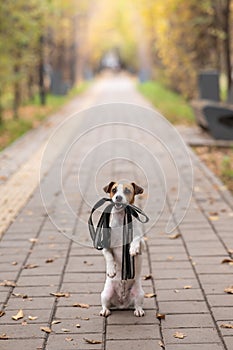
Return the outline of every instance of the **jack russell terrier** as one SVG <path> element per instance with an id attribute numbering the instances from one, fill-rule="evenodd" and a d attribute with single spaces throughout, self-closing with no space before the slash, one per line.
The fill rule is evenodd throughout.
<path id="1" fill-rule="evenodd" d="M 144 296 L 144 292 L 141 285 L 141 279 L 142 257 L 141 252 L 144 247 L 143 235 L 138 221 L 134 219 L 133 239 L 131 243 L 129 252 L 130 256 L 134 256 L 135 270 L 134 279 L 122 280 L 121 276 L 122 260 L 122 232 L 124 221 L 124 206 L 128 204 L 133 204 L 135 195 L 142 194 L 144 189 L 134 183 L 120 183 L 112 182 L 103 188 L 105 192 L 110 194 L 110 197 L 114 205 L 112 209 L 110 225 L 111 229 L 111 249 L 104 248 L 103 252 L 106 262 L 106 272 L 107 274 L 104 288 L 101 294 L 102 309 L 100 315 L 106 317 L 110 315 L 110 307 L 125 308 L 134 307 L 134 314 L 139 317 L 144 316 L 143 304 Z"/>

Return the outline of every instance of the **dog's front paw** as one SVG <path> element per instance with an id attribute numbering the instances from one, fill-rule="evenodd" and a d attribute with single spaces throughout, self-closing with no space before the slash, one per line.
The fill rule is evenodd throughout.
<path id="1" fill-rule="evenodd" d="M 140 242 L 135 242 L 133 241 L 130 246 L 130 248 L 129 252 L 131 256 L 135 256 L 139 254 L 141 254 L 141 246 Z"/>
<path id="2" fill-rule="evenodd" d="M 110 266 L 107 268 L 107 276 L 111 278 L 115 277 L 116 273 L 116 269 L 114 264 Z"/>
<path id="3" fill-rule="evenodd" d="M 108 308 L 104 307 L 103 308 L 100 312 L 100 316 L 107 317 L 111 314 L 111 312 Z"/>
<path id="4" fill-rule="evenodd" d="M 144 311 L 141 307 L 137 307 L 134 312 L 134 315 L 138 317 L 141 317 L 145 315 L 145 312 Z"/>

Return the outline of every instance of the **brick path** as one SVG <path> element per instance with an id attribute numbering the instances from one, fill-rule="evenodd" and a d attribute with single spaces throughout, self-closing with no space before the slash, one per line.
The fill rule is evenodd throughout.
<path id="1" fill-rule="evenodd" d="M 62 130 L 48 157 L 43 158 L 41 189 L 51 217 L 70 239 L 58 232 L 51 223 L 42 204 L 38 184 L 38 173 L 40 169 L 40 153 L 57 125 L 70 114 L 89 106 L 109 102 L 126 102 L 150 106 L 135 90 L 131 81 L 126 76 L 101 78 L 85 95 L 74 100 L 44 126 L 28 135 L 1 154 L 0 163 L 2 172 L 0 189 L 1 197 L 1 230 L 3 234 L 0 244 L 0 303 L 5 313 L 0 319 L 0 335 L 9 339 L 0 341 L 0 349 L 45 349 L 49 350 L 88 349 L 121 349 L 212 350 L 233 349 L 233 328 L 221 328 L 223 324 L 233 324 L 233 296 L 224 292 L 225 288 L 233 285 L 232 264 L 221 264 L 222 260 L 233 257 L 232 213 L 233 201 L 231 196 L 222 185 L 191 152 L 195 178 L 193 196 L 186 217 L 174 232 L 180 234 L 175 239 L 164 233 L 167 220 L 176 197 L 176 175 L 173 166 L 168 162 L 165 150 L 138 129 L 118 124 L 110 124 L 94 129 L 74 144 L 63 165 L 64 156 L 71 142 L 84 131 L 100 124 L 111 122 L 122 122 L 122 113 L 126 124 L 142 119 L 141 111 L 130 114 L 117 105 L 99 107 L 98 113 L 94 110 L 76 119 Z M 102 195 L 101 189 L 110 179 L 131 177 L 147 188 L 146 177 L 141 168 L 121 157 L 132 159 L 136 152 L 138 159 L 147 167 L 150 160 L 149 151 L 159 159 L 167 179 L 167 196 L 162 214 L 147 234 L 146 249 L 144 253 L 143 276 L 152 275 L 151 279 L 142 280 L 145 293 L 156 294 L 156 298 L 145 298 L 145 318 L 135 318 L 131 310 L 113 312 L 106 320 L 98 316 L 100 308 L 100 295 L 106 274 L 102 254 L 88 247 L 89 239 L 86 223 L 91 205 Z M 162 184 L 159 174 L 151 163 L 148 177 L 152 198 L 148 199 L 145 194 L 138 202 L 152 219 L 161 207 Z M 153 129 L 154 119 L 146 116 L 141 122 Z M 11 319 L 22 308 L 24 315 L 22 319 L 16 320 Z M 174 338 L 176 331 L 185 334 L 184 339 Z M 188 173 L 181 184 L 184 188 L 188 187 Z M 60 184 L 60 169 L 63 164 L 62 191 Z M 85 196 L 83 200 L 76 184 L 81 184 L 81 189 Z M 100 341 L 100 344 L 90 344 L 84 339 Z M 165 315 L 165 319 L 156 319 L 157 312 Z M 64 198 L 63 193 L 77 217 L 69 208 Z M 44 332 L 41 327 L 52 329 L 51 333 Z M 54 296 L 49 293 L 60 293 L 65 296 Z M 148 147 L 146 156 L 142 146 Z M 122 141 L 113 143 L 117 136 Z M 89 304 L 82 308 L 76 304 Z M 126 139 L 137 142 L 124 143 Z M 104 162 L 114 158 L 114 163 Z M 76 177 L 81 166 L 80 178 Z M 96 173 L 97 164 L 102 165 Z M 78 246 L 76 239 L 84 245 Z M 29 176 L 25 178 L 25 169 Z"/>

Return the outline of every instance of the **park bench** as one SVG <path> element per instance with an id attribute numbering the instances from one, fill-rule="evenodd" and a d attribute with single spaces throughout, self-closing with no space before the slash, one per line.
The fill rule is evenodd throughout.
<path id="1" fill-rule="evenodd" d="M 227 103 L 220 102 L 219 95 L 219 80 L 218 73 L 214 72 L 204 72 L 199 75 L 199 94 L 200 98 L 191 102 L 194 112 L 196 119 L 197 124 L 202 128 L 206 130 L 216 139 L 229 140 L 233 140 L 233 104 L 226 102 Z"/>

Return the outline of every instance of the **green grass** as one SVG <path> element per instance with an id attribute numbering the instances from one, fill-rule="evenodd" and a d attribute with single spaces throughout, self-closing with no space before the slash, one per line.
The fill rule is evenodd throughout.
<path id="1" fill-rule="evenodd" d="M 67 95 L 63 96 L 59 96 L 48 94 L 46 97 L 46 106 L 41 106 L 40 104 L 39 95 L 35 95 L 35 96 L 32 100 L 28 101 L 20 108 L 19 117 L 16 121 L 11 117 L 6 118 L 3 123 L 0 127 L 0 150 L 5 148 L 18 138 L 34 127 L 42 122 L 46 118 L 51 114 L 55 112 L 65 104 L 77 95 L 80 94 L 86 90 L 90 84 L 90 83 L 85 82 L 78 86 L 71 89 Z"/>
<path id="2" fill-rule="evenodd" d="M 158 111 L 173 124 L 194 124 L 195 120 L 193 111 L 191 107 L 185 99 L 180 95 L 170 90 L 163 85 L 157 81 L 147 81 L 149 82 L 142 83 L 138 85 L 138 90 L 148 99 L 149 99 Z"/>

